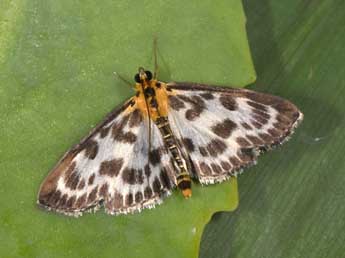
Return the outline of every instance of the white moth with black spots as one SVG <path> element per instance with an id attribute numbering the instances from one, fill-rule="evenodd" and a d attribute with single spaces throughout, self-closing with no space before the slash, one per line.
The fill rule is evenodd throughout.
<path id="1" fill-rule="evenodd" d="M 238 174 L 244 167 L 255 163 L 258 154 L 284 142 L 302 119 L 303 115 L 294 104 L 281 98 L 245 89 L 238 89 L 205 85 L 193 83 L 165 83 L 153 78 L 151 73 L 139 67 L 139 72 L 135 77 L 137 94 L 110 113 L 105 120 L 77 145 L 67 152 L 42 183 L 38 197 L 38 205 L 68 215 L 78 216 L 87 211 L 94 210 L 102 206 L 108 214 L 125 214 L 140 211 L 144 208 L 152 208 L 157 204 L 175 188 L 179 188 L 185 198 L 191 197 L 191 181 L 207 184 L 220 182 Z"/>

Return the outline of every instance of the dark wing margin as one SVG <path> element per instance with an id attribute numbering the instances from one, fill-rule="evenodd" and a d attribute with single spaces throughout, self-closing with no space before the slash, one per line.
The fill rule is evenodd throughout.
<path id="1" fill-rule="evenodd" d="M 85 150 L 92 160 L 93 153 L 95 150 L 93 143 L 91 139 L 97 133 L 103 134 L 108 133 L 110 128 L 104 128 L 107 124 L 115 119 L 120 114 L 128 108 L 132 104 L 131 100 L 127 100 L 110 112 L 102 122 L 89 132 L 89 134 L 85 137 L 76 145 L 66 152 L 53 169 L 49 173 L 42 183 L 40 187 L 37 199 L 37 204 L 41 207 L 50 210 L 55 210 L 58 212 L 64 213 L 68 215 L 74 215 L 69 213 L 75 212 L 72 210 L 65 212 L 62 210 L 58 211 L 59 207 L 66 207 L 67 211 L 68 201 L 73 202 L 67 199 L 61 191 L 57 190 L 57 185 L 58 181 L 63 175 L 63 173 L 67 173 L 69 177 L 67 183 L 72 189 L 76 187 L 79 179 L 73 171 L 75 168 L 75 163 L 73 160 L 77 154 L 84 150 Z M 94 205 L 90 205 L 88 208 L 92 209 Z"/>

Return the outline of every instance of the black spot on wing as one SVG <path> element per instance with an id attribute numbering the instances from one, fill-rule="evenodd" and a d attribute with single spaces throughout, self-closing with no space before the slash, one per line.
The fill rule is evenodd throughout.
<path id="1" fill-rule="evenodd" d="M 130 185 L 137 184 L 143 184 L 144 180 L 143 172 L 142 169 L 128 168 L 127 166 L 122 172 L 122 178 L 124 182 L 130 184 Z"/>
<path id="2" fill-rule="evenodd" d="M 203 92 L 205 93 L 201 93 L 200 96 L 206 100 L 210 100 L 214 99 L 214 97 L 212 93 L 210 92 Z"/>
<path id="3" fill-rule="evenodd" d="M 253 130 L 253 128 L 247 123 L 246 122 L 242 122 L 241 125 L 244 129 L 249 130 Z"/>
<path id="4" fill-rule="evenodd" d="M 117 192 L 115 192 L 114 196 L 114 200 L 112 204 L 109 205 L 111 206 L 107 208 L 111 209 L 118 209 L 123 207 L 123 195 L 121 193 Z"/>
<path id="5" fill-rule="evenodd" d="M 204 162 L 200 162 L 199 164 L 199 168 L 201 172 L 201 174 L 205 175 L 205 176 L 213 174 L 212 173 L 212 171 L 209 165 L 208 165 Z"/>
<path id="6" fill-rule="evenodd" d="M 76 201 L 75 204 L 75 208 L 78 209 L 82 209 L 86 204 L 86 200 L 87 194 L 85 193 L 79 197 Z M 66 204 L 67 199 L 64 199 L 65 202 L 64 203 Z M 66 197 L 68 196 L 66 195 L 65 195 Z"/>
<path id="7" fill-rule="evenodd" d="M 267 112 L 268 110 L 267 111 L 267 106 L 264 105 L 256 102 L 251 101 L 247 101 L 247 104 L 254 108 L 254 109 L 261 110 L 263 112 Z"/>
<path id="8" fill-rule="evenodd" d="M 252 145 L 246 138 L 242 137 L 238 137 L 237 136 L 236 141 L 239 145 L 241 147 L 247 147 Z"/>
<path id="9" fill-rule="evenodd" d="M 208 155 L 208 153 L 205 147 L 201 146 L 200 145 L 199 150 L 200 154 L 204 157 L 207 157 Z"/>
<path id="10" fill-rule="evenodd" d="M 107 126 L 109 127 L 102 127 L 100 130 L 100 136 L 101 138 L 105 138 L 108 134 L 110 130 L 111 126 Z"/>
<path id="11" fill-rule="evenodd" d="M 124 140 L 123 137 L 124 132 L 123 131 L 124 128 L 127 124 L 129 119 L 129 115 L 125 115 L 120 121 L 118 121 L 112 125 L 112 136 L 114 139 L 115 140 L 120 141 Z"/>
<path id="12" fill-rule="evenodd" d="M 130 115 L 127 115 L 123 117 L 121 121 L 115 123 L 112 127 L 112 136 L 114 140 L 127 143 L 133 143 L 135 142 L 137 138 L 135 134 L 129 131 L 130 132 L 124 132 L 123 130 L 124 128 L 127 124 L 130 118 Z M 133 126 L 136 122 L 137 121 L 133 121 L 138 119 L 140 118 L 135 118 L 132 122 Z M 137 115 L 139 115 L 138 112 Z"/>
<path id="13" fill-rule="evenodd" d="M 263 143 L 265 142 L 256 136 L 254 135 L 246 135 L 246 138 L 250 140 L 249 141 L 253 143 L 253 145 L 258 146 L 265 144 Z"/>
<path id="14" fill-rule="evenodd" d="M 231 171 L 232 166 L 231 165 L 228 161 L 221 161 L 221 165 L 224 170 L 228 172 Z"/>
<path id="15" fill-rule="evenodd" d="M 129 126 L 130 128 L 139 126 L 143 119 L 141 112 L 139 109 L 135 109 L 132 113 L 129 119 Z"/>
<path id="16" fill-rule="evenodd" d="M 96 156 L 98 152 L 98 143 L 94 140 L 90 139 L 83 144 L 83 145 L 85 153 L 85 156 L 90 159 L 94 159 Z"/>
<path id="17" fill-rule="evenodd" d="M 111 177 L 113 177 L 118 175 L 123 165 L 123 161 L 124 162 L 122 158 L 116 159 L 115 157 L 115 159 L 107 161 L 103 161 L 101 164 L 99 172 L 100 175 L 107 175 Z"/>
<path id="18" fill-rule="evenodd" d="M 136 183 L 135 180 L 135 169 L 126 167 L 122 172 L 122 178 L 124 182 L 132 185 Z"/>
<path id="19" fill-rule="evenodd" d="M 160 174 L 160 179 L 162 183 L 165 188 L 170 189 L 172 188 L 172 184 L 167 171 L 170 169 L 166 167 L 163 167 Z"/>
<path id="20" fill-rule="evenodd" d="M 127 194 L 125 198 L 125 202 L 126 206 L 130 206 L 133 202 L 133 195 L 134 194 L 130 193 L 128 194 Z"/>
<path id="21" fill-rule="evenodd" d="M 88 196 L 87 203 L 91 204 L 94 203 L 95 199 L 96 200 L 98 190 L 98 186 L 95 186 L 91 192 L 90 192 Z"/>
<path id="22" fill-rule="evenodd" d="M 71 190 L 75 190 L 76 189 L 79 182 L 80 178 L 79 172 L 76 170 L 74 170 L 73 174 L 72 172 L 68 179 L 65 186 L 71 189 Z"/>
<path id="23" fill-rule="evenodd" d="M 66 203 L 66 208 L 68 209 L 72 209 L 74 205 L 76 200 L 76 196 L 74 195 L 70 197 Z"/>
<path id="24" fill-rule="evenodd" d="M 183 95 L 178 95 L 179 99 L 180 99 L 185 102 L 190 104 L 191 106 L 192 107 L 187 110 L 186 109 L 185 115 L 186 119 L 192 121 L 198 118 L 201 114 L 206 108 L 206 105 L 204 101 L 200 96 L 196 95 L 190 97 Z"/>
<path id="25" fill-rule="evenodd" d="M 181 110 L 179 109 L 184 109 L 185 107 L 185 106 L 184 102 L 180 100 L 180 99 L 175 96 L 171 95 L 169 95 L 168 100 L 169 98 L 169 103 L 171 108 L 177 111 Z"/>
<path id="26" fill-rule="evenodd" d="M 149 165 L 147 163 L 144 167 L 144 172 L 147 178 L 149 178 L 151 174 L 151 169 Z"/>
<path id="27" fill-rule="evenodd" d="M 229 119 L 225 119 L 225 120 L 216 124 L 211 128 L 214 133 L 219 136 L 225 139 L 228 138 L 237 127 L 237 124 L 233 122 L 233 121 Z"/>
<path id="28" fill-rule="evenodd" d="M 153 194 L 152 190 L 150 186 L 147 186 L 144 190 L 144 195 L 145 199 L 149 199 L 152 195 Z"/>
<path id="29" fill-rule="evenodd" d="M 206 148 L 209 154 L 213 157 L 218 157 L 216 156 L 220 155 L 226 150 L 227 146 L 222 140 L 216 139 L 212 139 L 206 146 Z"/>
<path id="30" fill-rule="evenodd" d="M 152 184 L 153 187 L 153 191 L 158 194 L 160 193 L 161 188 L 161 184 L 158 178 L 156 176 L 153 182 L 153 186 Z"/>
<path id="31" fill-rule="evenodd" d="M 131 143 L 131 144 L 135 142 L 136 142 L 137 138 L 137 137 L 134 133 L 130 132 L 126 132 L 126 133 L 118 135 L 119 136 L 114 138 L 117 140 L 120 141 L 127 143 Z"/>
<path id="32" fill-rule="evenodd" d="M 137 192 L 135 195 L 135 201 L 136 203 L 140 203 L 143 199 L 143 194 L 141 192 Z"/>
<path id="33" fill-rule="evenodd" d="M 85 180 L 82 178 L 79 183 L 77 187 L 78 190 L 82 190 L 85 186 Z"/>
<path id="34" fill-rule="evenodd" d="M 231 111 L 235 111 L 238 107 L 238 105 L 234 97 L 228 94 L 222 94 L 219 99 L 220 103 L 227 109 Z"/>
<path id="35" fill-rule="evenodd" d="M 92 185 L 94 182 L 95 178 L 95 174 L 94 173 L 89 177 L 88 181 L 88 185 Z"/>
<path id="36" fill-rule="evenodd" d="M 249 164 L 254 162 L 256 156 L 254 150 L 251 148 L 241 148 L 237 153 L 237 155 L 242 162 L 243 162 L 245 166 Z"/>
<path id="37" fill-rule="evenodd" d="M 108 193 L 109 185 L 106 183 L 104 183 L 101 187 L 99 193 L 102 198 L 106 198 L 108 197 Z"/>
<path id="38" fill-rule="evenodd" d="M 186 138 L 182 138 L 182 142 L 183 144 L 186 148 L 188 152 L 193 152 L 195 149 L 195 147 L 193 143 L 192 139 L 185 137 Z"/>
<path id="39" fill-rule="evenodd" d="M 155 166 L 159 164 L 161 160 L 161 153 L 162 155 L 160 148 L 155 148 L 157 149 L 151 150 L 151 152 L 149 153 L 149 157 L 150 163 L 154 166 Z"/>
<path id="40" fill-rule="evenodd" d="M 218 175 L 223 173 L 223 171 L 221 167 L 220 165 L 219 167 L 219 165 L 215 163 L 211 163 L 210 165 L 213 172 L 213 174 L 214 174 Z"/>

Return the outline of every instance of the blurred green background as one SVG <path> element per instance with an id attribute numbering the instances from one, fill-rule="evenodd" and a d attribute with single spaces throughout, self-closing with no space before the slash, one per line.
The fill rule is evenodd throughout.
<path id="1" fill-rule="evenodd" d="M 258 80 L 249 88 L 274 94 L 289 99 L 299 106 L 306 117 L 290 141 L 279 148 L 260 157 L 258 165 L 250 168 L 238 179 L 240 202 L 237 211 L 216 213 L 203 234 L 200 249 L 200 258 L 239 257 L 305 258 L 344 257 L 345 227 L 344 185 L 345 87 L 344 71 L 345 49 L 345 2 L 335 0 L 243 1 L 250 52 L 246 40 L 244 15 L 240 0 L 220 1 L 216 4 L 211 1 L 103 1 L 101 5 L 93 1 L 74 2 L 68 1 L 12 1 L 0 0 L 0 7 L 0 205 L 0 257 L 197 257 L 199 240 L 205 224 L 213 212 L 233 209 L 237 206 L 236 182 L 203 188 L 195 186 L 192 202 L 186 202 L 177 194 L 169 198 L 158 208 L 133 216 L 111 217 L 100 212 L 73 219 L 38 210 L 35 205 L 36 194 L 40 183 L 64 152 L 88 132 L 110 109 L 134 93 L 124 84 L 113 77 L 112 72 L 116 71 L 130 81 L 139 64 L 152 68 L 152 38 L 155 33 L 159 40 L 160 79 L 164 80 L 193 81 L 217 84 L 243 86 L 253 82 L 255 78 L 253 60 Z"/>

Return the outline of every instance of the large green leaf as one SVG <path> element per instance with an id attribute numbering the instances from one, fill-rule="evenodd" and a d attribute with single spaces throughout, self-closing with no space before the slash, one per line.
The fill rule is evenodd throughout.
<path id="1" fill-rule="evenodd" d="M 276 258 L 302 258 L 306 257 L 319 258 L 329 257 L 336 258 L 345 257 L 345 161 L 344 157 L 345 149 L 345 32 L 344 1 L 323 0 L 319 1 L 291 0 L 278 1 L 274 0 L 253 1 L 245 0 L 244 4 L 248 23 L 247 27 L 249 40 L 258 77 L 257 82 L 250 88 L 276 94 L 289 99 L 296 103 L 305 114 L 304 122 L 289 142 L 274 152 L 268 153 L 260 159 L 258 164 L 238 179 L 240 200 L 239 208 L 233 213 L 222 213 L 215 217 L 207 228 L 201 244 L 201 257 Z"/>
<path id="2" fill-rule="evenodd" d="M 237 204 L 237 194 L 236 181 L 208 187 L 193 186 L 193 198 L 187 201 L 177 192 L 157 208 L 134 215 L 112 217 L 100 212 L 75 219 L 39 210 L 36 206 L 36 195 L 41 182 L 63 153 L 87 133 L 106 113 L 133 93 L 128 86 L 113 76 L 113 70 L 130 79 L 140 66 L 152 68 L 152 40 L 154 35 L 158 37 L 160 80 L 177 80 L 218 83 L 242 86 L 253 81 L 255 77 L 246 39 L 244 14 L 240 0 L 222 1 L 215 4 L 211 1 L 182 1 L 178 3 L 171 1 L 75 1 L 1 0 L 0 5 L 0 98 L 1 108 L 0 121 L 1 133 L 0 138 L 1 150 L 0 176 L 1 180 L 0 195 L 0 257 L 193 257 L 197 257 L 200 238 L 204 226 L 214 212 L 222 210 L 234 210 Z"/>

